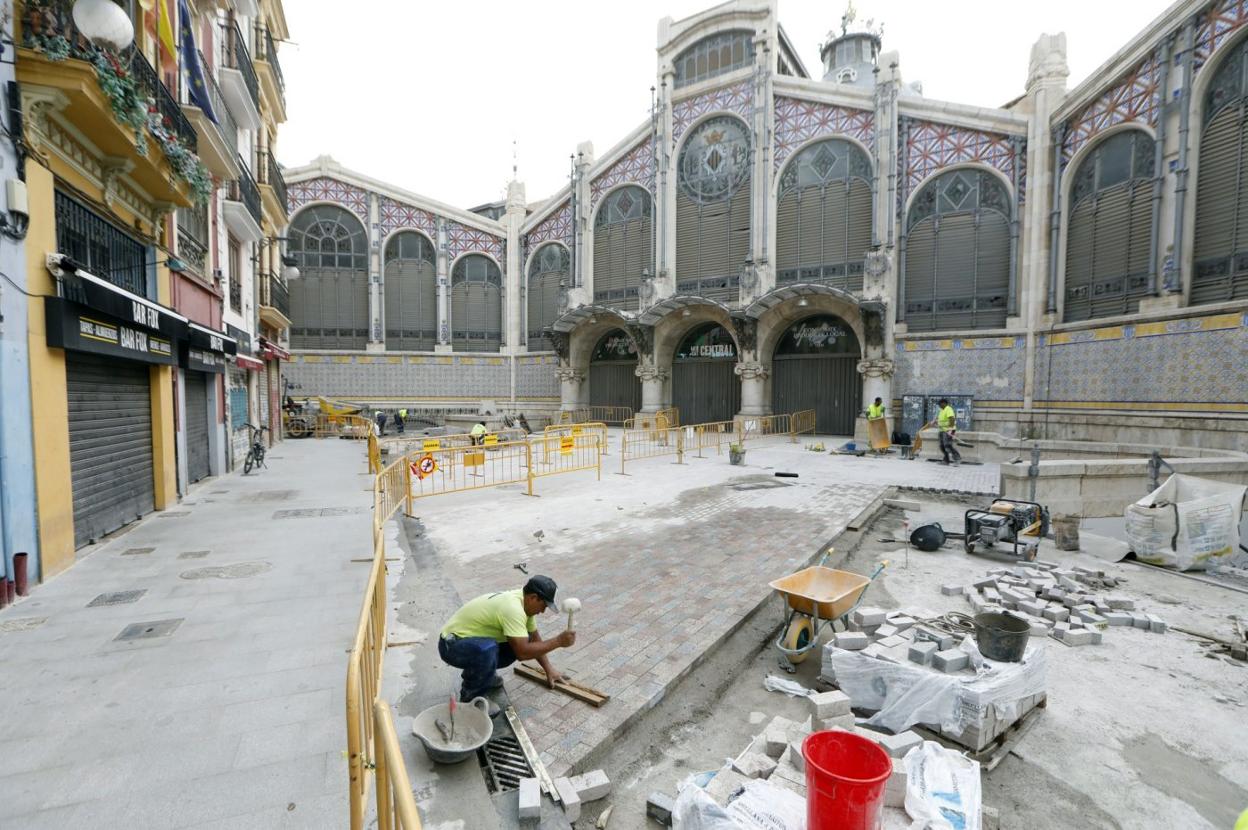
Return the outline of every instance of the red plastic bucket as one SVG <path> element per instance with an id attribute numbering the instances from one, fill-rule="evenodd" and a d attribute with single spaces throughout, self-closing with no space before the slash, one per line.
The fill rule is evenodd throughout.
<path id="1" fill-rule="evenodd" d="M 882 824 L 885 788 L 892 771 L 892 759 L 875 743 L 850 732 L 833 730 L 813 733 L 804 738 L 802 749 L 806 767 L 807 805 L 807 830 L 879 830 Z"/>

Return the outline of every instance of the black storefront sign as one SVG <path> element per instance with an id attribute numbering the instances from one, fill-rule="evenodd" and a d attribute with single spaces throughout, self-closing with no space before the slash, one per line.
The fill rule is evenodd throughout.
<path id="1" fill-rule="evenodd" d="M 224 373 L 229 355 L 235 355 L 238 350 L 237 343 L 233 338 L 191 322 L 187 327 L 187 335 L 181 350 L 181 364 L 183 368 L 204 372 L 217 373 Z"/>
<path id="2" fill-rule="evenodd" d="M 164 365 L 175 365 L 177 357 L 176 343 L 180 340 L 176 331 L 169 335 L 164 331 L 140 327 L 94 308 L 78 304 L 59 297 L 45 297 L 47 344 L 51 347 Z M 175 317 L 169 317 L 170 322 L 177 322 L 185 332 L 185 325 Z M 148 318 L 160 325 L 160 319 Z"/>
<path id="3" fill-rule="evenodd" d="M 227 323 L 226 328 L 228 335 L 236 341 L 237 347 L 236 353 L 247 355 L 253 354 L 251 335 L 247 332 Z"/>
<path id="4" fill-rule="evenodd" d="M 126 291 L 90 274 L 76 272 L 62 277 L 60 281 L 60 297 L 72 304 L 83 306 L 110 316 L 126 326 L 157 332 L 170 342 L 176 342 L 185 336 L 186 319 L 164 307 Z"/>

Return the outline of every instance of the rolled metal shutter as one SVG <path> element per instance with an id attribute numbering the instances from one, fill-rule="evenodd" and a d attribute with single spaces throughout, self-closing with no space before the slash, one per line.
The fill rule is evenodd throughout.
<path id="1" fill-rule="evenodd" d="M 834 215 L 834 206 L 829 205 L 828 188 L 810 187 L 798 190 L 799 256 L 799 267 L 803 269 L 815 269 L 811 277 L 818 280 L 821 266 L 830 261 L 825 255 L 825 236 L 828 229 L 826 220 L 829 215 Z M 800 277 L 803 281 L 808 277 L 804 274 Z"/>
<path id="2" fill-rule="evenodd" d="M 906 241 L 905 250 L 906 255 L 904 296 L 905 310 L 905 321 L 910 331 L 929 331 L 935 329 L 935 272 L 937 263 L 936 234 L 937 218 L 929 218 L 921 221 L 910 231 Z"/>
<path id="3" fill-rule="evenodd" d="M 625 407 L 637 412 L 641 407 L 641 381 L 635 374 L 636 362 L 611 361 L 591 363 L 589 368 L 590 402 L 591 406 L 614 406 Z"/>
<path id="4" fill-rule="evenodd" d="M 777 282 L 781 283 L 797 281 L 800 264 L 800 228 L 798 191 L 792 190 L 783 195 L 778 202 L 776 226 L 777 241 L 776 246 L 777 268 Z"/>
<path id="5" fill-rule="evenodd" d="M 154 510 L 150 372 L 147 365 L 66 352 L 66 368 L 75 546 L 84 546 Z"/>
<path id="6" fill-rule="evenodd" d="M 1244 148 L 1248 140 L 1248 108 L 1242 100 L 1239 105 L 1226 107 L 1210 121 L 1203 132 L 1200 147 L 1200 166 L 1196 192 L 1196 213 L 1193 275 L 1190 300 L 1192 305 L 1224 301 L 1248 296 L 1248 259 L 1236 256 L 1239 250 L 1248 247 L 1242 240 L 1247 235 L 1239 230 L 1245 195 Z"/>
<path id="7" fill-rule="evenodd" d="M 436 341 L 436 279 L 433 265 L 427 261 L 410 259 L 393 259 L 385 264 L 385 342 L 388 350 L 432 350 Z"/>
<path id="8" fill-rule="evenodd" d="M 480 330 L 485 332 L 484 340 L 480 341 L 480 349 L 484 351 L 500 351 L 502 342 L 502 293 L 500 288 L 490 283 L 481 286 L 481 295 L 478 306 L 480 317 Z"/>
<path id="9" fill-rule="evenodd" d="M 268 426 L 270 413 L 270 389 L 269 366 L 267 360 L 263 369 L 258 372 L 258 385 L 259 405 L 258 409 L 259 417 L 259 421 L 255 426 Z"/>
<path id="10" fill-rule="evenodd" d="M 863 266 L 866 254 L 871 245 L 873 215 L 871 189 L 868 183 L 856 178 L 851 180 L 846 208 L 847 233 L 846 246 L 847 277 L 845 287 L 851 291 L 863 291 Z"/>
<path id="11" fill-rule="evenodd" d="M 1091 316 L 1091 276 L 1095 251 L 1095 200 L 1089 199 L 1078 204 L 1071 213 L 1068 226 L 1063 317 L 1065 321 L 1085 320 Z"/>
<path id="12" fill-rule="evenodd" d="M 625 270 L 622 281 L 624 293 L 623 309 L 636 310 L 640 307 L 639 289 L 643 270 L 653 271 L 652 264 L 653 260 L 652 251 L 653 239 L 651 218 L 643 217 L 629 222 L 624 226 L 625 234 Z"/>
<path id="13" fill-rule="evenodd" d="M 612 235 L 615 228 L 611 226 L 596 227 L 594 233 L 593 256 L 594 303 L 605 303 L 608 299 L 610 290 L 614 280 L 610 248 Z"/>
<path id="14" fill-rule="evenodd" d="M 530 279 L 527 291 L 527 343 L 529 351 L 547 350 L 553 347 L 544 330 L 558 317 L 558 305 L 559 283 L 567 278 L 566 272 L 547 272 L 535 278 Z"/>
<path id="15" fill-rule="evenodd" d="M 980 217 L 976 254 L 976 277 L 974 317 L 974 328 L 1000 328 L 1005 326 L 1008 309 L 1009 269 L 1009 254 L 1010 244 L 1008 223 L 1004 216 L 991 212 L 983 212 Z"/>
<path id="16" fill-rule="evenodd" d="M 687 281 L 695 281 L 700 274 L 699 259 L 700 253 L 699 246 L 700 242 L 699 231 L 700 226 L 698 205 L 680 193 L 677 198 L 676 247 L 676 267 L 677 293 L 688 293 L 683 289 Z"/>
<path id="17" fill-rule="evenodd" d="M 192 484 L 210 475 L 209 450 L 209 419 L 207 385 L 211 377 L 205 373 L 186 370 L 182 374 L 184 389 L 184 416 L 188 473 L 188 479 Z"/>
<path id="18" fill-rule="evenodd" d="M 963 329 L 972 327 L 976 268 L 977 216 L 972 213 L 940 215 L 936 242 L 938 249 L 935 275 L 936 327 L 940 329 Z"/>

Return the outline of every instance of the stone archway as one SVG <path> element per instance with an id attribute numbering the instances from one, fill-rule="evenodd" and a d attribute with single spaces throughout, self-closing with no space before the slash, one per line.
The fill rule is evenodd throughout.
<path id="1" fill-rule="evenodd" d="M 551 342 L 559 358 L 558 377 L 561 383 L 561 409 L 568 410 L 590 405 L 591 394 L 590 371 L 594 351 L 604 336 L 613 330 L 620 330 L 631 340 L 637 357 L 636 376 L 644 379 L 643 372 L 650 362 L 651 340 L 648 327 L 639 326 L 634 315 L 601 306 L 583 306 L 564 312 L 550 327 Z"/>
<path id="2" fill-rule="evenodd" d="M 739 382 L 732 372 L 740 349 L 730 311 L 724 304 L 698 296 L 678 295 L 661 301 L 639 316 L 639 324 L 653 327 L 653 372 L 657 375 L 656 384 L 662 384 L 660 399 L 664 405 L 681 407 L 681 423 L 696 423 L 708 410 L 722 416 L 729 405 L 734 409 L 725 417 L 711 420 L 727 420 L 737 413 L 740 397 Z M 678 365 L 677 353 L 682 343 L 695 329 L 719 326 L 727 336 L 727 340 L 720 336 L 721 344 L 732 343 L 732 355 L 708 358 L 708 365 Z M 695 400 L 701 400 L 704 404 L 695 404 Z"/>

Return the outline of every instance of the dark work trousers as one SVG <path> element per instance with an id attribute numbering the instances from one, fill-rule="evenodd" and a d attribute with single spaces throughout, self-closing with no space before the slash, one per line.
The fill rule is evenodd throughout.
<path id="1" fill-rule="evenodd" d="M 405 428 L 405 419 L 400 415 L 396 414 L 395 419 L 395 425 L 396 425 L 398 434 L 404 434 Z"/>
<path id="2" fill-rule="evenodd" d="M 944 457 L 944 463 L 957 462 L 961 460 L 960 454 L 955 447 L 954 438 L 952 433 L 942 431 L 939 434 L 940 447 Z"/>
<path id="3" fill-rule="evenodd" d="M 500 643 L 490 638 L 468 638 L 440 637 L 438 645 L 439 655 L 445 663 L 462 670 L 460 702 L 468 702 L 489 692 L 497 669 L 510 665 L 517 659 L 509 642 Z"/>

